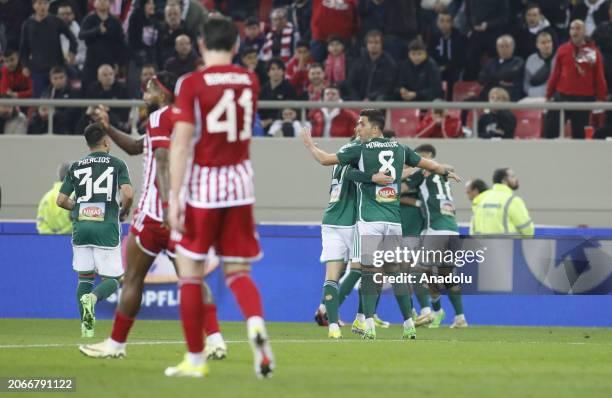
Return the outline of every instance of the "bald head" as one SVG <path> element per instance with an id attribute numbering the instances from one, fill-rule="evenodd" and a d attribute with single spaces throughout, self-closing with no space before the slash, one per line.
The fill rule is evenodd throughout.
<path id="1" fill-rule="evenodd" d="M 103 64 L 98 68 L 97 75 L 98 80 L 104 89 L 108 89 L 114 85 L 115 79 L 115 74 L 114 70 L 111 66 L 107 64 Z"/>
<path id="2" fill-rule="evenodd" d="M 179 35 L 175 40 L 175 49 L 180 58 L 185 58 L 191 53 L 192 47 L 192 43 L 190 37 L 186 35 Z"/>
<path id="3" fill-rule="evenodd" d="M 577 46 L 582 45 L 585 43 L 586 34 L 586 30 L 585 23 L 581 20 L 574 20 L 570 25 L 570 37 L 573 44 Z"/>

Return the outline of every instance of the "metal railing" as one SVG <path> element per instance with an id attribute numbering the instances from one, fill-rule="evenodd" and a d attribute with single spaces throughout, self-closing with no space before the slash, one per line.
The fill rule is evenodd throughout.
<path id="1" fill-rule="evenodd" d="M 296 108 L 300 109 L 300 117 L 303 122 L 307 119 L 307 110 L 312 109 L 325 108 L 360 109 L 368 107 L 390 110 L 395 109 L 439 109 L 448 110 L 452 109 L 472 111 L 472 131 L 477 132 L 478 116 L 478 111 L 483 109 L 496 110 L 523 110 L 530 109 L 559 111 L 560 129 L 563 129 L 566 111 L 592 111 L 597 112 L 612 111 L 612 102 L 514 102 L 500 103 L 478 102 L 447 102 L 443 101 L 429 102 L 389 102 L 385 101 L 377 102 L 348 101 L 342 102 L 308 101 L 258 101 L 258 109 L 273 109 Z M 141 100 L 107 100 L 85 99 L 12 99 L 0 98 L 0 106 L 38 107 L 45 106 L 49 109 L 48 125 L 47 134 L 53 134 L 53 117 L 56 107 L 74 107 L 85 108 L 91 106 L 103 105 L 112 108 L 131 108 L 130 117 L 132 131 L 136 131 L 138 108 L 146 104 Z M 564 134 L 559 133 L 559 137 L 563 138 Z"/>

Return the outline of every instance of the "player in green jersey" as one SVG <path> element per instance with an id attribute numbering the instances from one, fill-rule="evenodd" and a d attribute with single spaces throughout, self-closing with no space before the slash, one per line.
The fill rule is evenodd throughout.
<path id="1" fill-rule="evenodd" d="M 102 125 L 95 122 L 86 128 L 84 134 L 90 153 L 71 165 L 61 187 L 57 200 L 57 205 L 71 212 L 73 223 L 72 243 L 73 247 L 73 269 L 78 273 L 79 279 L 77 290 L 77 298 L 82 321 L 81 326 L 83 337 L 93 337 L 95 322 L 95 302 L 106 299 L 118 289 L 119 281 L 123 274 L 120 240 L 120 222 L 128 217 L 133 198 L 133 191 L 127 166 L 123 161 L 109 154 L 111 142 Z M 96 273 L 102 278 L 102 282 L 93 288 Z M 74 191 L 75 195 L 74 200 L 69 197 Z"/>
<path id="2" fill-rule="evenodd" d="M 452 249 L 459 233 L 455 217 L 455 208 L 451 190 L 450 183 L 446 177 L 432 174 L 422 170 L 418 170 L 409 177 L 409 188 L 418 189 L 425 213 L 425 227 L 423 231 L 423 248 L 434 250 L 443 250 Z M 434 312 L 429 314 L 422 314 L 416 321 L 417 325 L 429 324 L 429 327 L 438 328 L 445 316 L 440 301 L 440 288 L 436 285 L 430 284 L 431 299 Z M 450 284 L 445 286 L 448 292 L 448 296 L 455 311 L 455 317 L 451 328 L 467 327 L 463 309 L 460 284 Z M 422 158 L 433 159 L 437 156 L 435 146 L 429 144 L 423 144 L 414 149 Z M 445 275 L 454 271 L 454 267 L 446 264 L 426 264 L 437 268 L 438 274 Z"/>
<path id="3" fill-rule="evenodd" d="M 395 142 L 382 137 L 382 133 L 385 123 L 383 111 L 365 108 L 360 114 L 356 130 L 363 144 L 343 147 L 337 154 L 330 154 L 320 149 L 314 144 L 310 132 L 306 128 L 301 134 L 304 144 L 318 162 L 323 165 L 353 165 L 362 173 L 357 173 L 357 231 L 360 237 L 356 256 L 362 266 L 363 304 L 366 321 L 365 339 L 375 339 L 376 334 L 373 316 L 381 283 L 375 280 L 375 274 L 380 275 L 375 266 L 371 253 L 362 252 L 363 239 L 366 235 L 374 248 L 387 244 L 399 246 L 398 238 L 401 238 L 401 222 L 399 206 L 399 191 L 404 165 L 421 167 L 436 173 L 444 175 L 452 179 L 461 180 L 451 170 L 429 159 L 423 159 L 411 150 Z M 413 321 L 411 317 L 411 303 L 407 283 L 394 283 L 393 288 L 404 319 L 404 332 L 403 337 L 412 339 L 416 337 Z M 384 185 L 372 184 L 372 177 L 379 173 L 388 174 L 394 182 Z M 386 274 L 398 274 L 397 264 L 388 264 L 385 268 Z"/>
<path id="4" fill-rule="evenodd" d="M 356 213 L 356 185 L 346 177 L 351 171 L 352 166 L 334 165 L 332 171 L 332 178 L 330 190 L 330 200 L 323 217 L 321 230 L 322 236 L 322 251 L 320 261 L 326 264 L 326 272 L 323 290 L 323 300 L 329 324 L 328 337 L 334 339 L 342 338 L 338 322 L 338 309 L 340 304 L 352 289 L 361 275 L 359 264 L 351 265 L 351 270 L 345 279 L 343 289 L 339 285 L 339 281 L 348 261 L 352 258 L 351 251 L 354 240 Z M 372 176 L 371 180 L 376 183 L 386 184 L 393 182 L 391 178 L 381 173 Z M 356 140 L 345 145 L 341 149 L 348 146 L 360 145 L 360 141 Z"/>

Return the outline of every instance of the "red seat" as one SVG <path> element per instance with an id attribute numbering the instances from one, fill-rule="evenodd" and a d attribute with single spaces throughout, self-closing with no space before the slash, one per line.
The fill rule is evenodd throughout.
<path id="1" fill-rule="evenodd" d="M 390 111 L 390 126 L 395 132 L 397 137 L 412 137 L 416 135 L 418 131 L 419 121 L 420 123 L 419 113 L 420 113 L 418 109 L 394 109 Z"/>
<path id="2" fill-rule="evenodd" d="M 453 86 L 453 101 L 463 101 L 467 98 L 472 97 L 478 97 L 482 90 L 482 86 L 478 82 L 472 81 L 457 81 Z"/>
<path id="3" fill-rule="evenodd" d="M 517 123 L 515 133 L 515 138 L 520 139 L 533 139 L 541 137 L 542 129 L 542 121 L 543 119 L 541 110 L 533 109 L 529 109 L 525 110 L 520 110 L 514 111 Z"/>

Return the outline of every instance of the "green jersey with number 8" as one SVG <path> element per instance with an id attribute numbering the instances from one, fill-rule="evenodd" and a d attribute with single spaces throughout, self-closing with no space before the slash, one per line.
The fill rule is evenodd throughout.
<path id="1" fill-rule="evenodd" d="M 348 146 L 341 148 L 337 155 L 341 165 L 353 165 L 366 174 L 371 175 L 381 172 L 390 176 L 394 179 L 393 183 L 384 186 L 371 183 L 357 183 L 357 189 L 357 220 L 364 222 L 378 222 L 396 224 L 401 224 L 399 203 L 401 179 L 404 165 L 415 166 L 420 162 L 421 157 L 409 148 L 404 146 L 397 142 L 384 138 L 374 138 L 368 142 L 360 145 Z"/>
<path id="2" fill-rule="evenodd" d="M 125 163 L 121 160 L 104 152 L 94 152 L 73 163 L 70 167 L 61 187 L 60 192 L 68 196 L 75 192 L 75 205 L 72 211 L 73 229 L 73 237 L 72 241 L 74 246 L 111 247 L 117 247 L 120 242 L 119 216 L 120 212 L 119 186 L 126 184 L 131 185 L 128 169 Z"/>
<path id="3" fill-rule="evenodd" d="M 425 211 L 425 228 L 440 231 L 450 231 L 457 232 L 458 228 L 455 217 L 455 208 L 450 186 L 450 182 L 443 176 L 424 171 L 425 170 L 418 170 L 409 177 L 408 183 L 409 187 L 418 189 Z"/>

